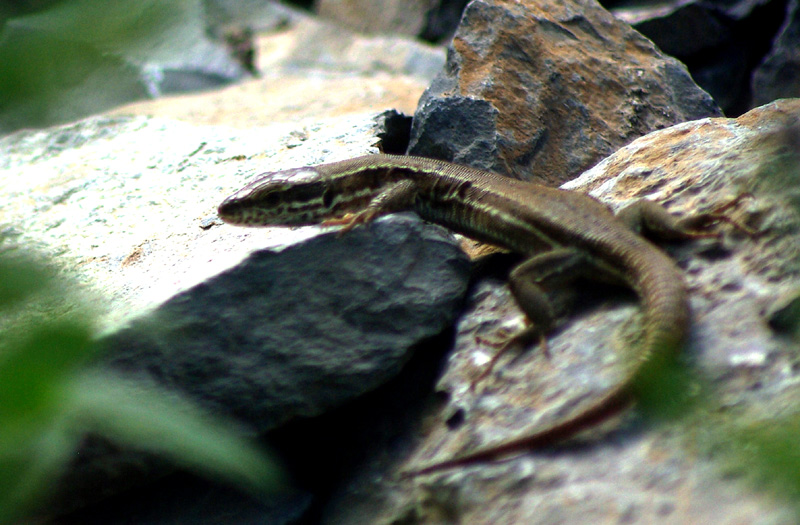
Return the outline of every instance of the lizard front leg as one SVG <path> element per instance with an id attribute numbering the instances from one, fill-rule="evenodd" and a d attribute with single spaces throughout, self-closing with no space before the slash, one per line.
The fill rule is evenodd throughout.
<path id="1" fill-rule="evenodd" d="M 684 217 L 677 216 L 669 212 L 660 204 L 647 199 L 641 199 L 636 201 L 617 212 L 616 217 L 621 220 L 632 230 L 638 233 L 664 240 L 682 240 L 702 238 L 715 238 L 721 235 L 716 232 L 711 232 L 706 228 L 715 223 L 726 222 L 750 236 L 756 235 L 755 231 L 729 217 L 725 212 L 738 204 L 743 199 L 751 196 L 743 193 L 729 202 L 721 205 L 707 212 L 697 213 Z"/>
<path id="2" fill-rule="evenodd" d="M 323 225 L 342 225 L 343 227 L 339 233 L 340 236 L 351 230 L 358 225 L 368 223 L 382 215 L 410 209 L 417 193 L 417 188 L 413 181 L 406 179 L 396 182 L 374 197 L 363 209 L 346 214 L 342 217 L 324 220 Z"/>

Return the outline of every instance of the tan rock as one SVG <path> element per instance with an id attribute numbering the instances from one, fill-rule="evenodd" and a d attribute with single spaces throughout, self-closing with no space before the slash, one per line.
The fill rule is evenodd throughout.
<path id="1" fill-rule="evenodd" d="M 437 4 L 438 0 L 320 0 L 317 4 L 317 12 L 321 16 L 353 30 L 368 33 L 395 33 L 416 36 L 420 34 L 425 26 L 427 13 Z"/>
<path id="2" fill-rule="evenodd" d="M 591 0 L 574 0 L 566 2 L 515 2 L 503 0 L 480 0 L 469 3 L 448 55 L 448 65 L 423 96 L 416 114 L 409 153 L 440 158 L 555 185 L 573 178 L 621 146 L 646 133 L 688 120 L 721 114 L 711 98 L 693 83 L 684 65 L 661 53 L 653 44 Z"/>

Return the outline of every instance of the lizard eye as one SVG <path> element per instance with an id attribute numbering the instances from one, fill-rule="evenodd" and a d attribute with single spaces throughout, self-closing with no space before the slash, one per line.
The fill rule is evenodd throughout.
<path id="1" fill-rule="evenodd" d="M 278 193 L 273 191 L 269 191 L 259 195 L 259 200 L 261 204 L 267 207 L 271 207 L 277 205 L 279 201 Z"/>

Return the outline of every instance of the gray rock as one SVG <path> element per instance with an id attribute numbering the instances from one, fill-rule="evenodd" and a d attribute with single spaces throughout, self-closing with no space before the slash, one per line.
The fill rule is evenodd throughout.
<path id="1" fill-rule="evenodd" d="M 678 58 L 685 57 L 719 46 L 731 38 L 732 23 L 719 8 L 711 3 L 700 1 L 679 1 L 679 2 L 656 5 L 639 4 L 610 10 L 614 15 L 628 23 L 658 46 L 661 51 Z"/>
<path id="2" fill-rule="evenodd" d="M 787 17 L 769 53 L 753 74 L 752 81 L 753 104 L 760 105 L 781 98 L 800 97 L 800 3 L 796 0 L 791 0 L 787 7 Z"/>
<path id="3" fill-rule="evenodd" d="M 752 108 L 751 82 L 754 72 L 774 43 L 785 16 L 785 2 L 768 0 L 744 0 L 733 2 L 710 2 L 703 0 L 677 1 L 655 4 L 638 3 L 611 9 L 614 15 L 630 24 L 638 31 L 651 40 L 664 52 L 677 58 L 686 64 L 695 82 L 710 94 L 728 116 L 737 116 Z M 762 104 L 780 97 L 757 99 Z"/>
<path id="4" fill-rule="evenodd" d="M 127 376 L 176 391 L 209 410 L 239 420 L 250 434 L 263 435 L 290 420 L 316 416 L 365 395 L 396 376 L 417 346 L 449 327 L 461 304 L 468 276 L 468 261 L 447 231 L 408 215 L 382 219 L 340 238 L 333 232 L 278 251 L 256 251 L 238 265 L 174 297 L 149 314 L 99 341 L 108 365 Z M 71 470 L 61 480 L 51 509 L 72 510 L 149 482 L 173 471 L 170 466 L 147 455 L 93 439 L 86 442 Z M 297 500 L 297 505 L 308 506 L 310 494 L 289 493 L 274 499 L 267 507 L 242 499 L 253 515 L 275 506 L 298 513 L 301 509 L 280 501 Z M 168 513 L 169 499 L 158 496 L 155 500 Z M 154 513 L 149 505 L 135 505 L 136 512 Z M 219 505 L 236 495 L 223 492 Z M 174 498 L 187 498 L 178 491 Z"/>
<path id="5" fill-rule="evenodd" d="M 155 378 L 158 383 L 174 388 L 218 412 L 237 417 L 261 434 L 291 419 L 318 415 L 376 388 L 398 373 L 414 346 L 444 330 L 452 322 L 466 289 L 469 268 L 465 257 L 446 230 L 427 225 L 412 216 L 396 216 L 340 236 L 333 232 L 277 252 L 255 251 L 239 265 L 175 296 L 149 315 L 101 341 L 114 368 Z"/>
<path id="6" fill-rule="evenodd" d="M 297 41 L 285 58 L 286 65 L 295 68 L 299 67 L 322 71 L 329 70 L 332 74 L 355 73 L 374 75 L 389 72 L 414 76 L 427 83 L 440 71 L 445 59 L 442 47 L 433 46 L 399 35 L 390 34 L 366 36 L 348 31 L 340 26 L 324 20 L 308 19 L 298 23 L 296 27 Z"/>

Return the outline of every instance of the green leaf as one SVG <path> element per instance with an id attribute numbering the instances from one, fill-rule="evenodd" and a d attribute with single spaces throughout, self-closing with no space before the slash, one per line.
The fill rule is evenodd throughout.
<path id="1" fill-rule="evenodd" d="M 244 438 L 242 429 L 228 421 L 212 418 L 190 401 L 153 385 L 122 378 L 108 372 L 86 371 L 86 365 L 96 352 L 91 324 L 80 302 L 66 293 L 71 287 L 34 258 L 0 251 L 0 307 L 2 334 L 0 341 L 0 523 L 18 523 L 23 513 L 42 505 L 44 496 L 74 455 L 84 435 L 93 431 L 121 445 L 157 454 L 201 473 L 226 479 L 256 494 L 278 490 L 286 486 L 282 470 L 264 451 Z"/>
<path id="2" fill-rule="evenodd" d="M 11 257 L 7 254 L 0 258 L 0 311 L 16 306 L 32 295 L 48 287 L 52 278 L 52 273 L 36 263 L 31 258 L 24 256 Z"/>
<path id="3" fill-rule="evenodd" d="M 63 321 L 56 324 L 41 326 L 18 342 L 0 358 L 0 423 L 4 429 L 7 437 L 44 417 L 52 417 L 52 412 L 60 408 L 63 384 L 94 352 L 91 342 L 91 334 L 87 327 L 73 321 Z"/>
<path id="4" fill-rule="evenodd" d="M 256 493 L 279 490 L 286 486 L 286 478 L 279 465 L 257 447 L 243 439 L 243 429 L 233 422 L 212 417 L 179 395 L 106 373 L 85 373 L 73 383 L 69 394 L 75 401 L 76 414 L 75 420 L 76 428 L 87 428 L 118 443 L 164 456 L 195 471 L 226 478 Z"/>

